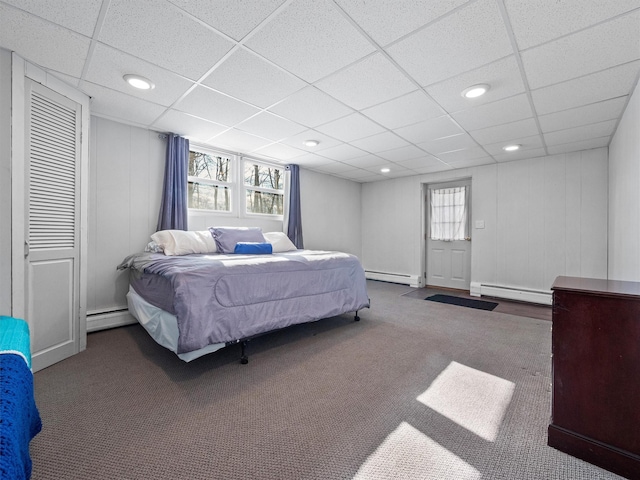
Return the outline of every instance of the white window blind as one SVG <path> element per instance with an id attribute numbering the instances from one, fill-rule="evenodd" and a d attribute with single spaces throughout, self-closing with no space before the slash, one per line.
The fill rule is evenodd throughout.
<path id="1" fill-rule="evenodd" d="M 463 186 L 449 188 L 429 189 L 430 195 L 430 238 L 434 240 L 449 241 L 464 240 L 468 237 L 469 227 L 469 214 L 468 210 L 469 187 Z"/>

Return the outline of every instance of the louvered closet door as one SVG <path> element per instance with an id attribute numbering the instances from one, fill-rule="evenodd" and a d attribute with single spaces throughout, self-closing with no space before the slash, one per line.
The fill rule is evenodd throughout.
<path id="1" fill-rule="evenodd" d="M 34 371 L 43 368 L 79 352 L 79 264 L 80 214 L 80 156 L 81 108 L 79 104 L 31 80 L 27 80 L 26 145 L 27 166 L 25 164 L 26 182 L 25 188 L 27 211 L 25 255 L 26 283 L 26 315 L 31 328 L 33 363 Z"/>

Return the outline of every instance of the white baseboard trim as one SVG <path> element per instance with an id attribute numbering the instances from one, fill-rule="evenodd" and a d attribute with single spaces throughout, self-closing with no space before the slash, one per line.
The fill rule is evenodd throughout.
<path id="1" fill-rule="evenodd" d="M 87 332 L 91 332 L 137 323 L 137 320 L 128 312 L 128 308 L 123 310 L 113 311 L 102 313 L 97 312 L 95 313 L 88 313 L 87 318 Z"/>
<path id="2" fill-rule="evenodd" d="M 520 288 L 495 285 L 483 284 L 479 282 L 471 282 L 470 289 L 470 295 L 478 297 L 484 296 L 488 296 L 507 299 L 546 305 L 552 305 L 552 291 L 524 289 Z"/>
<path id="3" fill-rule="evenodd" d="M 408 285 L 415 288 L 420 288 L 420 277 L 417 275 L 412 275 L 391 273 L 374 271 L 365 270 L 365 278 L 373 280 L 377 280 L 395 283 Z"/>

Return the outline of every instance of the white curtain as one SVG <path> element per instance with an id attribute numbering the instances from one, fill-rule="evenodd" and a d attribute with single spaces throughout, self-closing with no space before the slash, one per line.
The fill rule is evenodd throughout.
<path id="1" fill-rule="evenodd" d="M 465 240 L 469 235 L 469 214 L 468 209 L 469 191 L 469 187 L 463 186 L 461 187 L 435 189 L 429 189 L 430 195 L 430 238 L 434 240 L 452 241 L 457 240 Z"/>

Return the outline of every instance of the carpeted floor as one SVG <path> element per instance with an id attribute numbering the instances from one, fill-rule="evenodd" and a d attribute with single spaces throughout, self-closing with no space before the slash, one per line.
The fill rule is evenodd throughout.
<path id="1" fill-rule="evenodd" d="M 440 304 L 404 295 L 409 287 L 369 281 L 371 309 L 360 312 L 360 323 L 347 315 L 291 328 L 253 340 L 249 347 L 249 365 L 239 365 L 239 349 L 232 346 L 187 364 L 155 343 L 138 324 L 90 334 L 86 351 L 35 374 L 36 399 L 45 427 L 32 443 L 33 480 L 172 479 L 457 479 L 615 479 L 619 477 L 546 446 L 546 433 L 550 412 L 550 322 L 542 320 Z"/>

